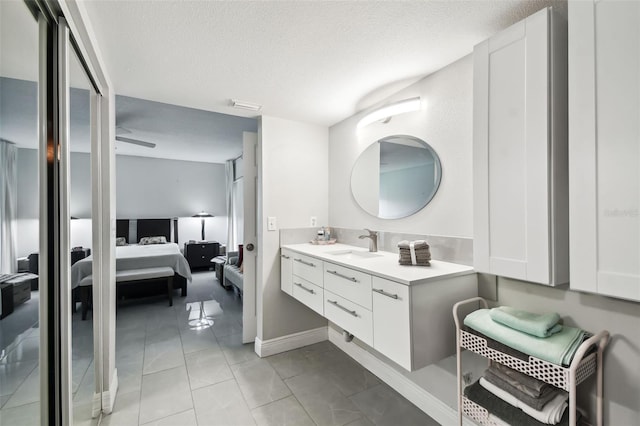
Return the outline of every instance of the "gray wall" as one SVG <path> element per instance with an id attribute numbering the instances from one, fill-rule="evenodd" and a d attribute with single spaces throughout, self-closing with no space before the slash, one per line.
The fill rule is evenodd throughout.
<path id="1" fill-rule="evenodd" d="M 180 240 L 200 239 L 200 221 L 190 217 L 203 209 L 216 217 L 206 219 L 206 238 L 226 244 L 226 223 L 225 166 L 220 164 L 180 161 L 128 156 L 116 156 L 116 210 L 118 218 L 186 218 L 180 220 Z M 30 149 L 18 149 L 18 256 L 25 256 L 38 250 L 38 206 L 37 151 Z M 91 175 L 89 153 L 71 153 L 71 187 L 70 214 L 82 220 L 72 222 L 71 246 L 82 245 L 86 247 L 91 244 L 89 219 L 91 215 Z"/>
<path id="2" fill-rule="evenodd" d="M 471 57 L 466 57 L 394 95 L 387 101 L 398 100 L 420 95 L 428 101 L 425 111 L 394 117 L 385 128 L 378 124 L 364 132 L 356 132 L 356 126 L 361 114 L 343 121 L 330 129 L 329 162 L 330 166 L 329 207 L 330 225 L 351 228 L 369 228 L 387 231 L 450 236 L 472 236 L 472 230 L 472 85 L 473 65 Z M 563 289 L 557 289 L 535 284 L 499 278 L 497 287 L 498 303 L 538 312 L 557 311 L 567 323 L 594 332 L 607 328 L 614 337 L 605 354 L 605 425 L 640 425 L 640 303 L 625 301 Z M 440 156 L 443 169 L 443 182 L 433 201 L 422 212 L 405 219 L 384 221 L 364 213 L 354 202 L 349 191 L 349 173 L 358 153 L 366 148 L 367 143 L 378 139 L 386 134 L 413 134 L 428 142 Z M 581 387 L 589 392 L 593 400 L 593 386 L 586 384 Z"/>

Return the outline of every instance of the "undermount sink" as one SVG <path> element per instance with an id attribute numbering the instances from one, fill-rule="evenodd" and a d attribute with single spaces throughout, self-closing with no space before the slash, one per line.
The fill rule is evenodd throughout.
<path id="1" fill-rule="evenodd" d="M 377 253 L 365 251 L 351 250 L 348 249 L 344 250 L 340 250 L 330 251 L 325 254 L 327 254 L 335 256 L 339 256 L 343 258 L 350 259 L 364 259 L 368 258 L 381 257 L 382 255 Z"/>

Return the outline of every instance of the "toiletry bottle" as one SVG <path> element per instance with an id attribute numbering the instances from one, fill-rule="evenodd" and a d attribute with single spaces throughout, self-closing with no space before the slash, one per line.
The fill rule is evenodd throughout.
<path id="1" fill-rule="evenodd" d="M 331 238 L 331 231 L 330 227 L 327 226 L 325 230 L 325 232 L 324 237 L 325 241 L 329 241 Z"/>
<path id="2" fill-rule="evenodd" d="M 317 230 L 317 236 L 316 240 L 319 241 L 323 241 L 324 239 L 324 228 Z"/>

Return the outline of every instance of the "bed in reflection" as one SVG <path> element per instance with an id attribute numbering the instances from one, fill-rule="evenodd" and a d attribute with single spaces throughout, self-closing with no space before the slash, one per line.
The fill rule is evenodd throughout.
<path id="1" fill-rule="evenodd" d="M 177 243 L 178 236 L 177 219 L 139 219 L 137 220 L 117 220 L 116 233 L 116 293 L 118 299 L 154 295 L 166 293 L 171 306 L 174 291 L 180 288 L 182 297 L 187 296 L 187 285 L 191 280 L 191 270 Z M 92 255 L 75 263 L 71 269 L 71 285 L 75 292 L 80 294 L 79 298 L 82 304 L 82 320 L 86 319 L 86 315 L 90 305 L 93 280 L 92 273 Z"/>

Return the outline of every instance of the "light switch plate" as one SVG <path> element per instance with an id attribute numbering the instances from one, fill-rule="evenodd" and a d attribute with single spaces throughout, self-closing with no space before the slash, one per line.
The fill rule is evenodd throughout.
<path id="1" fill-rule="evenodd" d="M 276 217 L 268 217 L 268 231 L 276 231 L 277 229 L 277 222 Z"/>
<path id="2" fill-rule="evenodd" d="M 311 216 L 310 219 L 310 226 L 312 227 L 316 227 L 317 225 L 317 217 L 313 216 Z"/>

